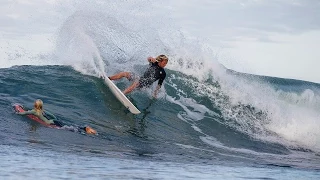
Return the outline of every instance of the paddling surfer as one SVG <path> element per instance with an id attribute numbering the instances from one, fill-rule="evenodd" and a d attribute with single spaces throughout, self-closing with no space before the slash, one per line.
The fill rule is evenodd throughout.
<path id="1" fill-rule="evenodd" d="M 25 111 L 23 112 L 17 112 L 17 114 L 22 115 L 31 115 L 29 114 L 36 116 L 47 124 L 50 125 L 55 125 L 59 127 L 63 127 L 64 125 L 59 121 L 57 121 L 57 118 L 52 114 L 47 111 L 44 111 L 43 108 L 43 102 L 41 99 L 37 99 L 34 103 L 34 109 Z M 87 133 L 90 134 L 96 134 L 96 131 L 90 127 L 88 126 L 86 126 L 84 127 L 79 128 L 83 130 Z"/>

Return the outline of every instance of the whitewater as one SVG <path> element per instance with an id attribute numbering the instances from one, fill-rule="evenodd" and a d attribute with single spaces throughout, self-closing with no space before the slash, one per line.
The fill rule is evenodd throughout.
<path id="1" fill-rule="evenodd" d="M 99 179 L 318 179 L 320 166 L 320 84 L 297 80 L 240 73 L 226 68 L 220 62 L 221 58 L 226 58 L 222 48 L 213 47 L 204 40 L 196 37 L 180 27 L 173 4 L 165 6 L 159 2 L 141 1 L 122 1 L 118 2 L 98 1 L 56 1 L 9 2 L 2 7 L 15 8 L 18 12 L 9 14 L 11 20 L 0 29 L 0 83 L 1 126 L 0 130 L 1 148 L 0 153 L 3 159 L 0 165 L 3 172 L 0 176 L 6 179 L 33 179 L 40 176 L 49 179 L 63 178 L 78 179 L 90 178 Z M 157 100 L 152 100 L 152 91 L 155 87 L 130 94 L 129 99 L 143 112 L 139 115 L 132 115 L 118 102 L 99 77 L 102 73 L 109 75 L 122 71 L 130 71 L 140 75 L 147 66 L 146 57 L 166 54 L 170 60 L 166 67 L 167 77 Z M 13 112 L 12 103 L 20 103 L 31 108 L 34 100 L 39 98 L 43 100 L 46 108 L 55 114 L 58 118 L 71 126 L 90 125 L 98 131 L 98 135 L 94 136 L 43 127 Z M 130 85 L 128 81 L 122 80 L 116 83 L 121 90 Z M 42 9 L 33 11 L 41 3 Z"/>

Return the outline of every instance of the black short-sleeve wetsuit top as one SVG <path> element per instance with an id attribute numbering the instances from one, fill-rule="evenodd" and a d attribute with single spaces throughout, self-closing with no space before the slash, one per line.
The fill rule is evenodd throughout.
<path id="1" fill-rule="evenodd" d="M 159 80 L 157 84 L 161 86 L 166 76 L 166 72 L 165 71 L 162 67 L 158 66 L 158 62 L 154 62 L 156 63 L 150 63 L 150 65 L 143 75 L 139 80 L 139 84 L 138 88 L 148 87 L 148 86 L 152 85 L 155 81 Z"/>

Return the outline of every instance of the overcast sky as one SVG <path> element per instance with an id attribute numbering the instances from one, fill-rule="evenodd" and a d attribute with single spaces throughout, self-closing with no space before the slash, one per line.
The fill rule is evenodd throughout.
<path id="1" fill-rule="evenodd" d="M 173 2 L 178 8 L 177 13 L 184 27 L 195 34 L 199 37 L 206 38 L 213 46 L 222 48 L 220 62 L 229 68 L 243 72 L 266 75 L 306 80 L 316 82 L 320 82 L 320 75 L 319 71 L 320 61 L 320 51 L 318 50 L 320 46 L 320 0 L 227 0 L 203 1 L 191 0 L 185 1 L 181 0 Z"/>
<path id="2" fill-rule="evenodd" d="M 120 11 L 125 11 L 134 4 L 138 4 L 135 9 L 152 13 L 156 13 L 160 16 L 165 16 L 173 19 L 182 30 L 189 33 L 193 36 L 204 40 L 217 49 L 220 56 L 219 61 L 227 67 L 238 71 L 257 74 L 307 80 L 320 83 L 320 75 L 318 69 L 320 65 L 320 0 L 176 0 L 150 1 L 135 1 L 131 0 L 114 2 L 98 0 L 93 1 L 84 0 L 80 2 L 73 0 L 1 0 L 0 5 L 0 53 L 5 51 L 6 38 L 16 38 L 26 33 L 52 33 L 58 29 L 66 18 L 79 8 L 84 8 L 90 6 L 103 10 L 103 6 L 112 6 Z M 148 10 L 148 3 L 153 4 Z"/>

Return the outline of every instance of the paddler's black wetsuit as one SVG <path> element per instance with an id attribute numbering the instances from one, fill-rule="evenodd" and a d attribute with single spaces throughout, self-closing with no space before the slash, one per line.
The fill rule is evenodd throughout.
<path id="1" fill-rule="evenodd" d="M 165 71 L 162 67 L 158 66 L 158 62 L 152 63 L 150 61 L 150 65 L 148 68 L 144 73 L 142 77 L 141 76 L 139 80 L 139 84 L 138 88 L 148 87 L 154 83 L 155 81 L 159 80 L 158 83 L 159 86 L 161 86 L 166 76 L 166 72 Z"/>
<path id="2" fill-rule="evenodd" d="M 51 113 L 47 111 L 43 111 L 43 116 L 48 119 L 49 118 L 55 118 L 51 120 L 53 121 L 52 125 L 53 124 L 59 127 L 72 131 L 79 131 L 79 132 L 83 131 L 87 132 L 86 131 L 87 126 L 82 127 L 78 127 L 68 126 L 60 121 L 58 121 L 56 117 Z"/>

